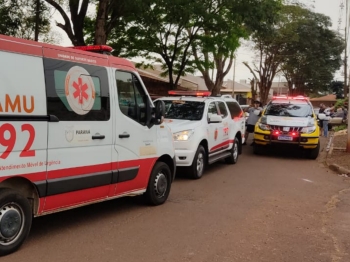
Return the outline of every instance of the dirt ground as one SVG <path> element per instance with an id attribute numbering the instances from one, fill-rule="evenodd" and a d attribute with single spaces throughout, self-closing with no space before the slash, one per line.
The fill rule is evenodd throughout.
<path id="1" fill-rule="evenodd" d="M 328 154 L 327 161 L 329 163 L 336 164 L 340 166 L 350 170 L 350 153 L 345 152 L 348 136 L 347 138 L 347 133 L 342 131 L 342 132 L 337 133 L 333 133 L 333 137 L 332 141 L 333 145 L 333 149 L 331 149 L 331 154 Z"/>

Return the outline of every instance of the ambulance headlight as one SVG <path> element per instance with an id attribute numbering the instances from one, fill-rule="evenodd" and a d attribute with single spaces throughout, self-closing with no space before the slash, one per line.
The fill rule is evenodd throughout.
<path id="1" fill-rule="evenodd" d="M 301 133 L 309 134 L 314 132 L 316 130 L 316 126 L 314 124 L 313 126 L 309 126 L 302 128 Z"/>
<path id="2" fill-rule="evenodd" d="M 194 130 L 184 130 L 186 131 L 177 132 L 173 134 L 174 141 L 185 141 L 189 140 L 192 135 L 194 134 Z"/>

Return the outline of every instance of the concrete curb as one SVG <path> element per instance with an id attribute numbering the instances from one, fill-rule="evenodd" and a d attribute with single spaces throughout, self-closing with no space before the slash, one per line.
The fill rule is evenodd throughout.
<path id="1" fill-rule="evenodd" d="M 348 132 L 340 131 L 338 132 L 336 132 L 330 137 L 329 144 L 327 147 L 326 160 L 327 161 L 325 161 L 329 169 L 330 169 L 335 172 L 339 175 L 341 175 L 345 177 L 350 177 L 350 170 L 346 168 L 334 163 L 330 163 L 328 159 L 332 154 L 333 150 L 333 140 L 336 136 L 345 134 Z"/>

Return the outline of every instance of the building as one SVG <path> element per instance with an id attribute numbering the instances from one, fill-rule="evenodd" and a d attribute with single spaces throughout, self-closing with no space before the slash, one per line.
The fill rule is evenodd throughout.
<path id="1" fill-rule="evenodd" d="M 325 105 L 330 107 L 334 105 L 337 102 L 336 95 L 331 94 L 324 96 L 315 98 L 311 98 L 310 101 L 314 107 L 319 107 L 321 103 L 325 104 Z"/>
<path id="2" fill-rule="evenodd" d="M 245 80 L 241 80 L 240 82 L 234 82 L 234 86 L 232 80 L 226 80 L 228 81 L 224 81 L 223 86 L 221 90 L 221 94 L 232 94 L 232 90 L 234 89 L 233 96 L 240 104 L 251 104 L 252 95 L 251 91 L 251 87 L 249 83 L 248 85 Z"/>

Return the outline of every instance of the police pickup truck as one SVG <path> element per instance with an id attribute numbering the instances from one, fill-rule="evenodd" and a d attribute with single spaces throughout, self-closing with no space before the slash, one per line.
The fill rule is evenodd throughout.
<path id="1" fill-rule="evenodd" d="M 165 104 L 165 123 L 167 123 L 173 134 L 175 148 L 176 164 L 180 169 L 185 168 L 187 172 L 192 178 L 197 179 L 201 178 L 207 164 L 211 164 L 220 160 L 225 160 L 225 163 L 234 164 L 238 161 L 238 156 L 242 151 L 242 143 L 244 142 L 245 122 L 244 114 L 237 101 L 230 96 L 212 97 L 210 92 L 169 91 L 169 96 L 160 98 Z"/>

